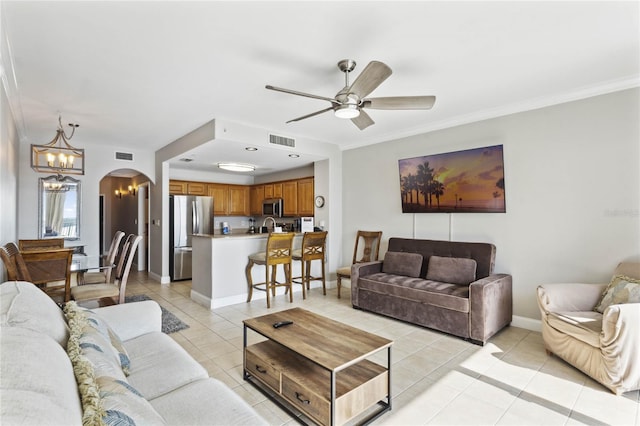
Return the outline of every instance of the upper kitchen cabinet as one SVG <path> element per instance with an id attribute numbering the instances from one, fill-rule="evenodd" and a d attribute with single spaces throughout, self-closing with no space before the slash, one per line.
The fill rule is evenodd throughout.
<path id="1" fill-rule="evenodd" d="M 208 184 L 203 182 L 187 182 L 187 195 L 202 196 L 207 196 L 208 194 Z"/>
<path id="2" fill-rule="evenodd" d="M 265 198 L 265 185 L 255 185 L 250 188 L 250 214 L 254 216 L 262 216 L 262 203 Z"/>
<path id="3" fill-rule="evenodd" d="M 250 192 L 248 186 L 238 185 L 229 185 L 229 194 L 228 215 L 243 216 L 250 216 Z M 215 204 L 215 198 L 214 200 L 214 206 Z"/>
<path id="4" fill-rule="evenodd" d="M 264 199 L 281 198 L 283 198 L 283 184 L 281 183 L 270 183 L 264 185 Z"/>
<path id="5" fill-rule="evenodd" d="M 208 186 L 208 195 L 214 198 L 214 215 L 219 216 L 224 216 L 228 214 L 229 194 L 229 186 L 225 184 L 219 184 L 210 183 Z"/>
<path id="6" fill-rule="evenodd" d="M 314 216 L 314 180 L 315 179 L 311 178 L 304 179 L 298 180 L 297 185 L 297 214 L 300 216 Z"/>
<path id="7" fill-rule="evenodd" d="M 170 195 L 186 195 L 187 193 L 187 182 L 181 181 L 171 180 L 169 183 L 169 191 Z"/>
<path id="8" fill-rule="evenodd" d="M 287 181 L 282 183 L 283 214 L 283 216 L 296 216 L 298 213 L 298 181 Z"/>

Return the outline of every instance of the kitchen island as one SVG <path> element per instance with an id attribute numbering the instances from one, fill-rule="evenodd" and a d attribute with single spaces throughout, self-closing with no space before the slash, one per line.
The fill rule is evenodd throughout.
<path id="1" fill-rule="evenodd" d="M 253 253 L 265 251 L 268 234 L 252 234 L 241 233 L 225 235 L 194 235 L 192 240 L 193 254 L 193 264 L 191 299 L 200 304 L 211 309 L 239 303 L 246 302 L 248 293 L 248 286 L 245 274 L 245 268 L 248 262 L 248 256 Z M 265 275 L 265 266 L 255 265 L 252 269 L 253 282 L 263 282 Z M 301 262 L 295 260 L 292 264 L 292 273 L 294 277 L 301 275 Z M 303 233 L 296 233 L 293 243 L 293 248 L 300 248 L 302 244 Z M 320 262 L 312 262 L 311 275 L 320 276 Z M 265 293 L 261 291 L 253 291 L 252 303 L 266 297 Z M 294 298 L 302 298 L 300 285 L 294 284 Z M 282 268 L 278 268 L 277 280 L 282 282 L 284 278 Z M 322 283 L 311 281 L 311 287 L 318 286 Z M 285 289 L 280 289 L 276 297 L 281 296 Z"/>

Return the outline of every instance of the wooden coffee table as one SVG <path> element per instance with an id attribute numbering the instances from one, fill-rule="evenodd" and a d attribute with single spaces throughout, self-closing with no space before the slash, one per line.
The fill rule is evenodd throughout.
<path id="1" fill-rule="evenodd" d="M 324 425 L 343 424 L 379 404 L 379 408 L 362 421 L 369 422 L 391 409 L 391 351 L 392 341 L 299 308 L 295 308 L 250 319 L 244 321 L 243 343 L 244 353 L 244 379 L 251 383 L 286 410 L 291 411 L 281 400 L 286 401 L 314 422 Z M 386 367 L 366 359 L 387 348 L 387 363 Z M 258 343 L 247 346 L 247 329 L 268 338 Z M 276 328 L 272 325 L 282 321 L 291 321 L 294 323 Z M 301 421 L 294 413 L 294 418 Z"/>

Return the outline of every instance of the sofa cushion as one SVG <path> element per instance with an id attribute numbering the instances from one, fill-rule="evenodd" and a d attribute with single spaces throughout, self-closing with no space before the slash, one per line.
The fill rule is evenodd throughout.
<path id="1" fill-rule="evenodd" d="M 469 287 L 465 285 L 459 285 L 397 275 L 380 272 L 359 278 L 358 286 L 362 290 L 367 290 L 396 297 L 402 298 L 461 312 L 469 313 Z"/>
<path id="2" fill-rule="evenodd" d="M 159 332 L 152 332 L 124 342 L 125 347 L 132 361 L 128 382 L 136 388 L 146 399 L 151 400 L 197 380 L 209 377 L 207 371 L 186 352 L 182 347 L 166 334 Z"/>
<path id="3" fill-rule="evenodd" d="M 63 312 L 52 299 L 32 283 L 20 281 L 13 281 L 0 284 L 0 324 L 4 326 L 20 327 L 42 333 L 52 338 L 64 348 L 66 346 L 69 335 L 69 330 Z"/>
<path id="4" fill-rule="evenodd" d="M 88 309 L 84 309 L 84 313 L 87 318 L 88 324 L 106 339 L 108 339 L 111 349 L 115 354 L 118 359 L 119 364 L 124 374 L 128 376 L 130 367 L 130 359 L 126 350 L 121 340 L 117 335 L 98 314 Z"/>
<path id="5" fill-rule="evenodd" d="M 199 380 L 155 399 L 151 400 L 152 406 L 164 417 L 168 424 L 197 426 L 214 424 L 223 425 L 264 425 L 269 424 L 257 414 L 254 409 L 250 406 L 232 390 L 218 380 L 210 378 L 203 380 Z M 211 395 L 213 399 L 208 403 L 203 403 L 202 395 Z"/>
<path id="6" fill-rule="evenodd" d="M 385 255 L 383 263 L 383 267 L 382 271 L 386 273 L 416 278 L 420 276 L 423 258 L 422 254 L 403 252 L 394 252 L 388 251 Z"/>
<path id="7" fill-rule="evenodd" d="M 550 326 L 558 330 L 596 348 L 600 348 L 600 334 L 602 330 L 602 314 L 593 311 L 579 312 L 574 311 L 568 312 L 549 313 L 547 320 Z"/>
<path id="8" fill-rule="evenodd" d="M 426 279 L 436 281 L 454 284 L 467 285 L 476 280 L 476 270 L 477 264 L 474 259 L 449 257 L 431 256 L 429 261 Z"/>
<path id="9" fill-rule="evenodd" d="M 640 280 L 620 275 L 615 275 L 604 291 L 600 300 L 593 310 L 602 314 L 607 307 L 614 304 L 635 303 L 640 303 Z"/>
<path id="10" fill-rule="evenodd" d="M 0 374 L 2 386 L 0 392 L 0 416 L 2 424 L 45 425 L 80 425 L 82 420 L 82 408 L 71 363 L 64 349 L 53 339 L 45 335 L 26 328 L 2 326 L 0 330 Z"/>

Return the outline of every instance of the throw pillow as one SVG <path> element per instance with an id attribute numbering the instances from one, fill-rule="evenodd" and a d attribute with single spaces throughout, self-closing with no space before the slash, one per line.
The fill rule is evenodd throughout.
<path id="1" fill-rule="evenodd" d="M 598 303 L 593 310 L 602 314 L 607 307 L 614 304 L 635 303 L 640 303 L 640 280 L 621 275 L 615 275 L 603 293 Z"/>
<path id="2" fill-rule="evenodd" d="M 476 280 L 476 272 L 477 264 L 474 259 L 433 256 L 430 256 L 426 278 L 429 280 L 453 284 L 463 285 L 467 285 Z"/>
<path id="3" fill-rule="evenodd" d="M 138 391 L 128 383 L 110 347 L 110 343 L 107 338 L 97 331 L 94 321 L 87 317 L 87 311 L 79 308 L 70 303 L 65 308 L 69 321 L 70 333 L 68 348 L 68 353 L 74 368 L 83 407 L 83 425 L 134 425 L 151 424 L 158 425 L 165 424 L 164 420 Z"/>
<path id="4" fill-rule="evenodd" d="M 389 274 L 400 275 L 415 278 L 419 277 L 422 265 L 423 257 L 420 253 L 396 252 L 392 252 L 388 251 L 385 255 L 382 267 L 382 271 Z"/>
<path id="5" fill-rule="evenodd" d="M 115 357 L 115 360 L 122 370 L 123 373 L 128 376 L 130 368 L 130 359 L 119 337 L 115 334 L 104 320 L 94 312 L 88 309 L 79 307 L 73 300 L 65 305 L 64 311 L 67 318 L 78 315 L 82 315 L 85 319 L 82 329 L 82 339 L 84 344 L 89 345 L 96 345 L 96 350 L 112 352 Z"/>

